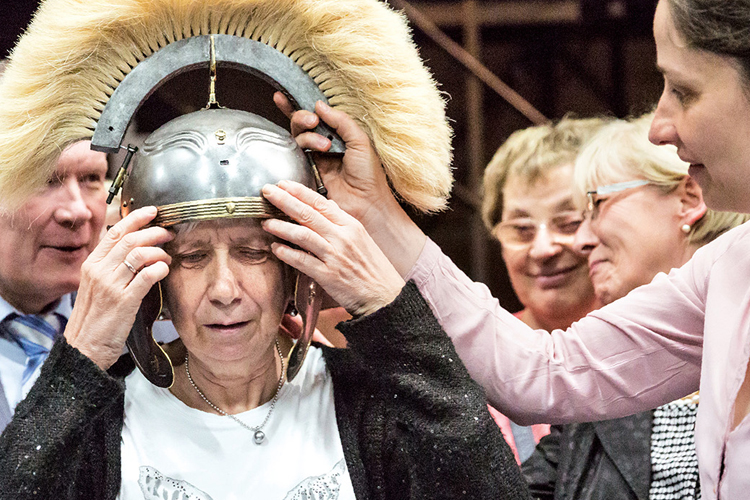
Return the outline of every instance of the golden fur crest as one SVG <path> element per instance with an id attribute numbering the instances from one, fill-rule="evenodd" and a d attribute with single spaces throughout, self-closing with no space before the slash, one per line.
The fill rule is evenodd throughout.
<path id="1" fill-rule="evenodd" d="M 347 112 L 361 124 L 373 141 L 393 188 L 402 199 L 424 212 L 443 209 L 452 184 L 450 143 L 451 133 L 444 112 L 444 102 L 431 76 L 421 62 L 403 17 L 378 0 L 45 0 L 13 52 L 0 85 L 0 197 L 8 207 L 16 205 L 45 184 L 62 149 L 76 140 L 92 137 L 98 116 L 116 87 L 134 66 L 153 52 L 175 40 L 203 34 L 232 34 L 262 41 L 289 56 L 312 76 L 334 107 Z"/>

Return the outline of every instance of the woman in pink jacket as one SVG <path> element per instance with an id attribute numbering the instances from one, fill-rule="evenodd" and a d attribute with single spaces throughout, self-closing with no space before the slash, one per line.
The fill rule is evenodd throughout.
<path id="1" fill-rule="evenodd" d="M 414 280 L 451 338 L 472 376 L 485 387 L 492 404 L 518 423 L 587 421 L 615 418 L 651 409 L 701 389 L 701 401 L 696 430 L 696 444 L 704 499 L 743 499 L 750 490 L 750 387 L 750 225 L 740 226 L 697 251 L 689 263 L 667 275 L 659 273 L 653 282 L 591 314 L 564 331 L 533 330 L 500 307 L 484 285 L 472 282 L 423 234 L 393 198 L 377 158 L 366 136 L 342 113 L 318 105 L 317 115 L 337 129 L 349 148 L 342 165 L 323 162 L 324 178 L 332 199 L 363 223 L 404 277 Z M 659 0 L 654 22 L 658 64 L 666 82 L 649 135 L 653 143 L 676 145 L 680 157 L 691 165 L 688 173 L 700 184 L 707 204 L 717 210 L 750 212 L 750 41 L 750 2 L 746 0 Z M 327 139 L 305 131 L 315 124 L 317 117 L 300 111 L 292 119 L 293 131 L 304 148 L 327 150 Z M 306 197 L 295 189 L 290 189 L 292 196 Z"/>

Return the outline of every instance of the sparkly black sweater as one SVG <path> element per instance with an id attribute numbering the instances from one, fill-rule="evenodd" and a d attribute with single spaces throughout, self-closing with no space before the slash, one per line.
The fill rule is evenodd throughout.
<path id="1" fill-rule="evenodd" d="M 469 378 L 452 345 L 414 284 L 409 282 L 392 304 L 370 315 L 339 325 L 349 343 L 349 349 L 325 349 L 324 355 L 333 380 L 337 421 L 349 472 L 357 499 L 529 499 L 528 492 L 511 452 L 487 410 L 483 391 Z M 40 376 L 27 398 L 17 407 L 14 419 L 0 437 L 0 500 L 48 499 L 63 500 L 115 500 L 121 484 L 120 452 L 124 402 L 123 374 L 106 373 L 62 339 L 54 346 Z"/>

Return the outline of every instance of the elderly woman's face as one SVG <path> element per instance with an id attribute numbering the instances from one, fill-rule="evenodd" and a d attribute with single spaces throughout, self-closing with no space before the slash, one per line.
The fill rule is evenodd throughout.
<path id="1" fill-rule="evenodd" d="M 594 299 L 592 286 L 589 279 L 586 258 L 572 250 L 573 236 L 580 220 L 580 211 L 575 206 L 572 199 L 572 165 L 564 165 L 550 171 L 543 177 L 530 184 L 526 179 L 518 176 L 509 177 L 503 189 L 503 207 L 502 224 L 515 226 L 519 229 L 536 227 L 536 234 L 524 245 L 503 245 L 502 253 L 514 289 L 520 301 L 526 308 L 548 317 L 563 311 L 585 309 L 581 315 L 590 310 Z M 497 226 L 494 233 L 501 239 Z M 540 227 L 540 222 L 547 227 Z"/>
<path id="2" fill-rule="evenodd" d="M 168 276 L 165 281 L 165 299 L 176 329 L 189 352 L 205 362 L 212 360 L 217 362 L 246 359 L 256 353 L 266 352 L 276 337 L 288 296 L 284 282 L 282 265 L 272 254 L 270 248 L 272 237 L 262 230 L 257 221 L 245 219 L 234 222 L 203 222 L 191 231 L 181 233 L 165 248 L 173 259 Z"/>
<path id="3" fill-rule="evenodd" d="M 587 247 L 590 251 L 588 259 L 590 275 L 597 297 L 603 304 L 607 304 L 625 295 L 636 287 L 649 283 L 658 272 L 668 272 L 671 268 L 681 266 L 690 256 L 692 252 L 687 245 L 686 235 L 680 229 L 684 222 L 681 215 L 682 203 L 677 191 L 665 194 L 657 186 L 645 185 L 598 197 L 598 212 L 594 220 L 587 219 L 576 234 L 576 248 Z"/>

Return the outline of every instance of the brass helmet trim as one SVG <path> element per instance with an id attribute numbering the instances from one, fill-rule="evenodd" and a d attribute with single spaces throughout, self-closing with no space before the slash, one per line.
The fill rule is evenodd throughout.
<path id="1" fill-rule="evenodd" d="M 238 198 L 225 198 L 198 200 L 162 206 L 158 206 L 158 216 L 152 221 L 152 225 L 167 227 L 186 222 L 212 220 L 226 218 L 287 218 L 285 214 L 261 197 L 250 197 Z"/>

